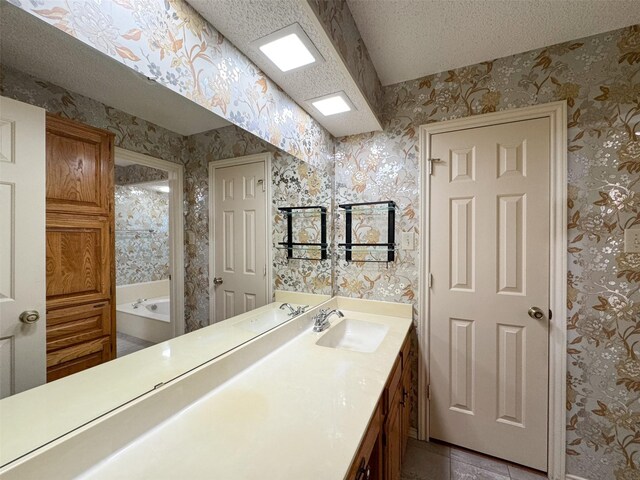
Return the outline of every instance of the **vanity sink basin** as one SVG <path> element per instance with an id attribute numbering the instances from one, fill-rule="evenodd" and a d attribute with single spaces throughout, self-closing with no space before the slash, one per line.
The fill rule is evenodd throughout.
<path id="1" fill-rule="evenodd" d="M 288 314 L 281 310 L 273 309 L 248 318 L 235 324 L 236 326 L 255 333 L 262 333 L 283 323 L 291 318 Z"/>
<path id="2" fill-rule="evenodd" d="M 346 318 L 333 327 L 316 342 L 316 345 L 333 348 L 369 353 L 373 352 L 378 348 L 388 331 L 387 326 L 369 322 Z"/>

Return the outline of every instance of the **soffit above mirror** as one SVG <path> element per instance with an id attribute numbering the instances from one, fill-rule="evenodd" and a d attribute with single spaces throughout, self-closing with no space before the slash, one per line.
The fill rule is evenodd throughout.
<path id="1" fill-rule="evenodd" d="M 282 0 L 275 2 L 258 2 L 247 0 L 187 0 L 195 9 L 254 63 L 261 69 L 318 122 L 336 137 L 381 130 L 378 114 L 375 110 L 375 100 L 370 101 L 363 91 L 367 89 L 354 78 L 341 54 L 327 32 L 322 20 L 317 17 L 308 1 Z M 256 42 L 266 36 L 295 24 L 299 25 L 321 56 L 322 60 L 302 68 L 283 72 L 264 56 Z M 354 107 L 351 111 L 323 117 L 311 104 L 310 100 L 343 91 Z M 374 82 L 379 83 L 374 71 Z"/>
<path id="2" fill-rule="evenodd" d="M 228 126 L 230 123 L 196 103 L 123 65 L 60 30 L 48 25 L 31 15 L 16 7 L 3 3 L 0 18 L 0 59 L 2 64 L 38 78 L 42 78 L 64 88 L 96 100 L 185 136 Z"/>

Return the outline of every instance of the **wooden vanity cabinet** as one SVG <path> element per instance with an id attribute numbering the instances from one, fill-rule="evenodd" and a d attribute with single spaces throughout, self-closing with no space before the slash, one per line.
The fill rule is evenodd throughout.
<path id="1" fill-rule="evenodd" d="M 114 136 L 109 132 L 52 115 L 47 115 L 46 124 L 46 269 L 47 335 L 47 380 L 52 381 L 115 358 L 115 297 L 114 186 Z"/>
<path id="2" fill-rule="evenodd" d="M 397 358 L 375 412 L 369 425 L 363 441 L 352 465 L 347 480 L 400 480 L 401 471 L 410 428 L 410 391 L 412 383 L 412 365 L 414 357 L 414 351 L 411 340 L 412 330 L 406 336 L 402 349 Z"/>
<path id="3" fill-rule="evenodd" d="M 401 382 L 402 388 L 402 401 L 400 402 L 402 407 L 401 421 L 402 425 L 402 440 L 401 457 L 404 459 L 409 436 L 411 415 L 411 390 L 414 383 L 414 373 L 413 368 L 415 360 L 415 351 L 412 340 L 412 330 L 409 331 L 401 352 L 402 364 L 402 378 Z"/>
<path id="4" fill-rule="evenodd" d="M 383 466 L 381 445 L 382 423 L 383 414 L 381 401 L 380 400 L 374 414 L 370 422 L 363 440 L 347 477 L 348 480 L 383 480 L 382 470 Z"/>

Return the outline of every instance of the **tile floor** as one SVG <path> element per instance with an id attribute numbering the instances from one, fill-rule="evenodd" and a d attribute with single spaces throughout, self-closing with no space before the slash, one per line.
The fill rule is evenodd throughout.
<path id="1" fill-rule="evenodd" d="M 543 473 L 511 464 L 511 463 L 459 448 L 435 442 L 425 442 L 409 439 L 406 456 L 403 466 L 402 480 L 543 480 L 547 478 Z"/>
<path id="2" fill-rule="evenodd" d="M 117 333 L 117 357 L 119 358 L 126 355 L 134 352 L 148 347 L 154 345 L 154 343 L 132 336 L 118 332 Z"/>

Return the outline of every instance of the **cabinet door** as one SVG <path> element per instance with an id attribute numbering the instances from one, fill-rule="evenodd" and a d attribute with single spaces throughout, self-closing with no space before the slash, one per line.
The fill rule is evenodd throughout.
<path id="1" fill-rule="evenodd" d="M 381 480 L 382 462 L 380 444 L 382 413 L 382 402 L 379 402 L 365 434 L 354 461 L 347 476 L 347 480 Z"/>
<path id="2" fill-rule="evenodd" d="M 411 365 L 406 365 L 403 371 L 402 384 L 402 400 L 401 405 L 402 429 L 401 458 L 404 459 L 404 457 L 408 441 L 410 425 L 411 408 L 410 399 L 410 393 L 412 385 Z"/>
<path id="3" fill-rule="evenodd" d="M 52 212 L 91 215 L 110 215 L 113 187 L 113 173 L 112 150 L 113 136 L 108 132 L 52 115 L 47 115 L 46 153 L 46 212 Z"/>
<path id="4" fill-rule="evenodd" d="M 402 446 L 402 410 L 399 404 L 402 392 L 398 390 L 398 394 L 395 398 L 387 419 L 385 431 L 386 441 L 385 448 L 386 480 L 400 480 L 402 464 L 402 458 L 401 454 Z"/>
<path id="5" fill-rule="evenodd" d="M 111 272 L 113 259 L 111 231 L 108 218 L 88 216 L 47 214 L 46 248 L 46 279 L 47 309 L 71 306 L 84 303 L 109 300 L 111 296 Z"/>
<path id="6" fill-rule="evenodd" d="M 46 129 L 46 261 L 47 329 L 47 380 L 51 381 L 110 360 L 115 354 L 115 257 L 114 232 L 113 133 L 47 114 Z"/>

